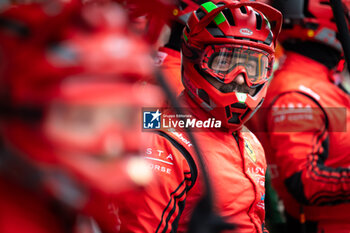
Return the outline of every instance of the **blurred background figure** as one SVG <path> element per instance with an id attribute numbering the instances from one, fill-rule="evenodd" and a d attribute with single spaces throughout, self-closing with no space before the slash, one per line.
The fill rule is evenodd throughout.
<path id="1" fill-rule="evenodd" d="M 176 95 L 180 94 L 184 88 L 181 81 L 181 62 L 180 49 L 182 32 L 189 16 L 195 10 L 203 3 L 208 2 L 204 0 L 154 0 L 149 1 L 135 0 L 130 0 L 122 2 L 128 10 L 134 29 L 143 36 L 148 43 L 157 51 L 154 57 L 155 61 L 155 65 L 161 69 L 168 83 Z"/>
<path id="2" fill-rule="evenodd" d="M 177 96 L 185 89 L 181 81 L 181 56 L 180 52 L 181 42 L 181 38 L 183 31 L 188 19 L 192 12 L 198 9 L 200 5 L 208 1 L 205 0 L 181 0 L 183 1 L 178 1 L 178 4 L 174 8 L 172 12 L 173 17 L 162 25 L 157 25 L 154 19 L 149 22 L 154 27 L 162 27 L 165 38 L 158 43 L 162 43 L 158 50 L 157 56 L 155 58 L 155 62 L 156 66 L 160 66 L 169 83 Z"/>
<path id="3" fill-rule="evenodd" d="M 330 1 L 311 0 L 307 1 L 290 1 L 274 1 L 273 5 L 283 12 L 284 20 L 284 26 L 281 33 L 280 40 L 285 51 L 286 58 L 271 81 L 262 111 L 258 112 L 261 126 L 256 129 L 267 133 L 259 134 L 266 151 L 267 159 L 270 166 L 273 183 L 284 203 L 287 221 L 288 232 L 315 232 L 334 233 L 349 232 L 350 228 L 349 202 L 350 182 L 349 135 L 350 107 L 349 91 L 347 87 L 348 74 L 344 70 L 344 53 L 339 40 L 341 36 L 337 29 Z M 350 1 L 342 1 L 348 27 L 349 19 Z"/>
<path id="4" fill-rule="evenodd" d="M 156 107 L 162 103 L 163 96 L 160 88 L 144 83 L 153 78 L 153 65 L 148 44 L 128 31 L 125 11 L 115 4 L 82 7 L 77 1 L 60 2 L 56 1 L 48 1 L 42 4 L 28 4 L 6 9 L 0 15 L 0 102 L 1 106 L 0 125 L 1 144 L 0 151 L 0 232 L 6 233 L 25 232 L 98 232 L 98 227 L 104 232 L 118 232 L 118 221 L 117 210 L 107 207 L 109 198 L 119 199 L 125 192 L 143 187 L 153 179 L 147 164 L 138 156 L 143 149 L 143 139 L 141 135 L 141 107 Z"/>

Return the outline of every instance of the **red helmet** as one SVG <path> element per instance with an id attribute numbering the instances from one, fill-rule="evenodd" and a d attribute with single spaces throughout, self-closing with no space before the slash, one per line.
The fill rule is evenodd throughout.
<path id="1" fill-rule="evenodd" d="M 145 171 L 149 176 L 148 169 L 140 169 L 139 161 L 135 162 L 133 155 L 141 152 L 141 108 L 161 105 L 162 94 L 159 88 L 144 83 L 153 77 L 153 64 L 148 45 L 142 40 L 126 30 L 126 22 L 119 10 L 110 11 L 112 6 L 87 7 L 67 20 L 65 26 L 56 28 L 52 35 L 41 39 L 40 42 L 31 39 L 38 36 L 28 21 L 22 20 L 24 14 L 31 14 L 34 7 L 40 13 L 41 5 L 18 6 L 0 14 L 0 22 L 8 22 L 0 25 L 0 42 L 11 41 L 6 43 L 0 43 L 1 58 L 5 58 L 6 62 L 2 70 L 0 96 L 2 109 L 7 108 L 6 115 L 1 117 L 1 135 L 8 149 L 18 157 L 28 161 L 45 176 L 42 180 L 44 188 L 70 204 L 80 207 L 85 197 L 73 199 L 63 191 L 65 187 L 60 185 L 57 174 L 64 173 L 86 189 L 105 194 L 114 194 L 144 182 L 145 174 L 135 176 L 136 172 Z M 51 16 L 41 18 L 43 25 L 39 31 L 45 31 L 52 21 Z M 19 31 L 12 28 L 13 24 L 32 32 L 23 37 Z M 91 25 L 84 16 L 100 19 L 100 25 Z M 124 25 L 113 23 L 108 28 L 105 23 L 112 18 L 124 23 Z M 33 120 L 22 113 L 38 113 Z M 107 15 L 107 20 L 102 19 L 102 15 Z M 14 46 L 4 48 L 3 44 Z"/>
<path id="2" fill-rule="evenodd" d="M 273 1 L 273 5 L 283 13 L 284 21 L 283 29 L 279 38 L 281 42 L 290 39 L 311 40 L 320 42 L 332 47 L 342 52 L 342 48 L 336 34 L 338 32 L 329 0 L 289 0 L 279 1 Z M 350 0 L 341 0 L 348 21 L 348 25 L 350 29 L 349 19 L 350 21 Z"/>
<path id="3" fill-rule="evenodd" d="M 269 6 L 261 3 L 229 1 L 224 0 L 218 3 L 208 2 L 204 4 L 195 12 L 191 16 L 183 33 L 182 54 L 182 80 L 187 91 L 195 101 L 217 119 L 221 121 L 224 128 L 237 129 L 242 126 L 261 105 L 265 96 L 267 87 L 266 83 L 271 74 L 277 37 L 281 28 L 282 18 L 281 13 Z M 209 76 L 222 83 L 226 84 L 232 82 L 238 74 L 243 74 L 249 87 L 256 86 L 258 91 L 253 95 L 237 92 L 223 93 L 208 82 L 205 77 Z M 242 62 L 228 69 L 213 67 L 214 59 L 217 59 L 219 54 L 228 54 L 232 56 L 238 55 L 246 60 L 255 62 L 254 70 Z"/>

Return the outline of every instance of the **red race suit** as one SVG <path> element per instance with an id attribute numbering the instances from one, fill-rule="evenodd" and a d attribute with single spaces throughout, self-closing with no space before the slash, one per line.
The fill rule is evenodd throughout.
<path id="1" fill-rule="evenodd" d="M 194 152 L 192 144 L 185 132 L 180 129 L 163 129 L 149 134 L 151 141 L 145 152 L 145 157 L 150 163 L 150 167 L 158 178 L 158 183 L 147 186 L 145 191 L 135 195 L 131 195 L 121 203 L 119 203 L 119 214 L 121 222 L 121 232 L 186 232 L 192 211 L 202 196 L 204 191 L 202 172 L 199 166 L 197 156 Z M 215 210 L 228 222 L 236 225 L 236 229 L 232 231 L 241 233 L 264 232 L 264 226 L 265 208 L 264 204 L 265 192 L 265 179 L 266 163 L 263 150 L 260 143 L 253 134 L 244 127 L 242 130 L 234 132 L 220 129 L 210 130 L 195 130 L 194 135 L 201 149 L 207 171 L 213 187 L 214 205 Z M 210 119 L 207 113 L 196 105 L 185 93 L 180 99 L 190 106 L 190 113 L 197 120 Z M 163 119 L 166 113 L 162 115 Z"/>
<path id="2" fill-rule="evenodd" d="M 264 139 L 267 158 L 271 169 L 271 176 L 275 187 L 284 203 L 287 214 L 297 219 L 317 222 L 317 231 L 327 233 L 341 233 L 350 231 L 350 126 L 350 97 L 330 80 L 331 71 L 323 65 L 311 59 L 293 52 L 288 52 L 286 60 L 281 69 L 277 71 L 270 85 L 264 105 L 265 109 L 258 113 L 267 133 L 258 133 L 266 136 Z"/>

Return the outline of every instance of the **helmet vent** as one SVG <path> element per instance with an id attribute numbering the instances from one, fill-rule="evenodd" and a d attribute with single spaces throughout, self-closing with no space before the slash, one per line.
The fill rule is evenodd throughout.
<path id="1" fill-rule="evenodd" d="M 240 123 L 239 116 L 241 115 L 240 113 L 232 112 L 230 111 L 230 107 L 228 106 L 225 107 L 226 117 L 229 118 L 228 123 L 234 124 L 238 124 Z"/>
<path id="2" fill-rule="evenodd" d="M 269 45 L 271 44 L 273 39 L 273 35 L 271 31 L 270 32 L 268 36 L 264 42 L 262 43 Z"/>
<path id="3" fill-rule="evenodd" d="M 208 29 L 209 28 L 217 28 L 217 26 L 214 22 L 210 22 L 207 26 L 206 28 Z"/>
<path id="4" fill-rule="evenodd" d="M 210 106 L 210 102 L 208 93 L 202 89 L 198 89 L 198 95 L 204 102 Z"/>
<path id="5" fill-rule="evenodd" d="M 255 39 L 240 37 L 233 37 L 236 39 L 248 41 L 252 41 L 258 43 L 266 43 Z"/>
<path id="6" fill-rule="evenodd" d="M 195 12 L 197 17 L 198 17 L 199 21 L 200 20 L 207 14 L 200 8 Z"/>
<path id="7" fill-rule="evenodd" d="M 233 108 L 246 109 L 247 107 L 247 105 L 243 103 L 234 103 L 236 104 L 232 104 L 231 107 Z"/>
<path id="8" fill-rule="evenodd" d="M 211 35 L 215 37 L 223 37 L 225 36 L 223 32 L 218 27 L 214 22 L 211 22 L 206 28 Z"/>
<path id="9" fill-rule="evenodd" d="M 226 106 L 225 109 L 227 119 L 228 118 L 232 115 L 231 114 L 229 106 Z"/>
<path id="10" fill-rule="evenodd" d="M 232 116 L 228 121 L 228 123 L 234 124 L 238 124 L 240 123 L 239 116 L 242 114 L 238 113 L 232 112 Z"/>
<path id="11" fill-rule="evenodd" d="M 257 12 L 255 12 L 256 18 L 256 23 L 257 21 L 256 25 L 256 29 L 258 30 L 261 30 L 262 26 L 262 19 L 261 15 Z"/>
<path id="12" fill-rule="evenodd" d="M 227 8 L 222 11 L 222 12 L 231 26 L 235 26 L 234 18 L 233 17 L 232 12 L 228 9 Z"/>
<path id="13" fill-rule="evenodd" d="M 243 14 L 247 14 L 247 10 L 245 6 L 241 6 L 240 9 L 241 13 Z"/>
<path id="14" fill-rule="evenodd" d="M 225 36 L 219 28 L 208 28 L 208 30 L 211 34 L 212 35 L 215 37 L 225 37 Z"/>

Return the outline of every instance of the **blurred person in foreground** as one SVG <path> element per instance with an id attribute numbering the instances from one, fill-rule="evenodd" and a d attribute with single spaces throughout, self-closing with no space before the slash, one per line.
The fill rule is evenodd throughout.
<path id="1" fill-rule="evenodd" d="M 263 109 L 258 113 L 261 121 L 261 130 L 267 133 L 263 144 L 266 150 L 267 160 L 270 166 L 274 185 L 284 203 L 287 220 L 287 232 L 330 233 L 350 232 L 350 203 L 350 168 L 349 144 L 350 136 L 350 102 L 347 76 L 339 73 L 343 65 L 342 48 L 338 38 L 338 32 L 329 1 L 310 0 L 308 1 L 276 1 L 275 6 L 282 11 L 284 18 L 284 27 L 281 33 L 280 39 L 285 50 L 286 59 L 280 68 L 275 74 L 270 84 Z M 342 1 L 347 20 L 349 20 L 350 1 Z"/>
<path id="2" fill-rule="evenodd" d="M 282 21 L 280 12 L 271 7 L 258 3 L 251 2 L 223 1 L 217 5 L 210 1 L 201 5 L 199 9 L 192 13 L 183 32 L 182 49 L 182 79 L 186 89 L 178 100 L 188 108 L 188 113 L 195 122 L 215 121 L 217 128 L 204 129 L 196 128 L 193 133 L 201 149 L 207 171 L 213 187 L 214 209 L 228 223 L 235 224 L 236 229 L 229 232 L 264 232 L 264 204 L 264 178 L 266 166 L 263 149 L 254 135 L 242 125 L 253 113 L 252 109 L 259 107 L 266 91 L 266 85 L 272 68 L 275 45 Z M 120 207 L 121 232 L 187 232 L 193 210 L 205 192 L 202 171 L 199 167 L 197 155 L 194 153 L 192 144 L 182 127 L 163 127 L 149 135 L 152 141 L 147 148 L 145 155 L 160 181 L 158 186 L 149 185 L 143 192 L 124 200 Z M 153 113 L 155 119 L 165 119 L 171 112 L 157 112 Z M 209 222 L 203 222 L 202 226 L 210 226 Z M 210 232 L 216 229 L 202 229 Z"/>
<path id="3" fill-rule="evenodd" d="M 140 107 L 155 106 L 162 100 L 162 94 L 158 87 L 142 84 L 153 77 L 152 59 L 149 55 L 149 48 L 144 42 L 129 32 L 126 27 L 127 23 L 123 10 L 114 4 L 103 6 L 82 7 L 75 0 L 65 4 L 53 0 L 43 4 L 30 4 L 10 8 L 0 14 L 0 46 L 1 62 L 0 89 L 1 107 L 0 130 L 1 134 L 0 161 L 0 232 L 4 233 L 31 232 L 35 233 L 48 232 L 99 232 L 98 227 L 104 232 L 118 232 L 117 210 L 107 207 L 109 198 L 121 200 L 123 192 L 141 188 L 152 180 L 152 175 L 145 161 L 138 156 L 143 149 L 140 123 Z"/>

